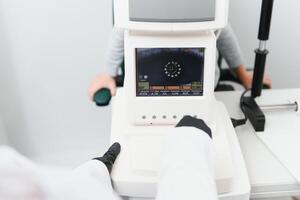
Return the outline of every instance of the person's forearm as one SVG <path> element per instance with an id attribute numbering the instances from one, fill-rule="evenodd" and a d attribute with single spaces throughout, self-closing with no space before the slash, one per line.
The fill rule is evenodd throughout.
<path id="1" fill-rule="evenodd" d="M 241 64 L 234 68 L 234 71 L 239 81 L 243 84 L 244 81 L 249 74 L 245 66 Z"/>

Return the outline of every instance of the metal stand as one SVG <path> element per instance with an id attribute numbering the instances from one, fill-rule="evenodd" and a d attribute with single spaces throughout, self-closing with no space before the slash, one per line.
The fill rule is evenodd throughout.
<path id="1" fill-rule="evenodd" d="M 256 55 L 255 62 L 253 78 L 251 93 L 251 97 L 242 97 L 241 102 L 242 109 L 245 115 L 250 121 L 256 131 L 264 131 L 265 127 L 265 116 L 264 114 L 257 104 L 255 100 L 256 97 L 261 96 L 262 89 L 263 85 L 263 80 L 266 60 L 268 52 L 266 48 L 266 42 L 269 38 L 269 35 L 272 15 L 273 5 L 274 0 L 263 0 L 262 3 L 260 22 L 259 32 L 258 37 L 259 41 L 259 48 L 255 50 Z"/>

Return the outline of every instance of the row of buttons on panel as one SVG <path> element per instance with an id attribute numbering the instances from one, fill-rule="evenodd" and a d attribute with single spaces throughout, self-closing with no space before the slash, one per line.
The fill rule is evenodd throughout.
<path id="1" fill-rule="evenodd" d="M 144 120 L 146 120 L 150 118 L 151 119 L 155 120 L 160 118 L 161 119 L 169 119 L 167 118 L 171 119 L 175 119 L 173 120 L 183 118 L 183 116 L 181 117 L 176 115 L 170 116 L 165 115 L 159 116 L 156 115 L 150 116 L 143 115 L 141 118 Z M 194 118 L 197 118 L 197 115 L 193 115 Z"/>

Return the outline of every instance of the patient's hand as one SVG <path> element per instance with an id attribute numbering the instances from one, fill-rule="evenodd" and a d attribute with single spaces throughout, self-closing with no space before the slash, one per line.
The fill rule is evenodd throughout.
<path id="1" fill-rule="evenodd" d="M 241 81 L 242 85 L 247 89 L 250 89 L 252 86 L 253 73 L 252 72 L 248 72 L 244 66 L 242 65 L 241 65 L 235 70 L 236 72 L 237 78 Z M 263 84 L 270 88 L 272 87 L 272 82 L 270 78 L 266 75 L 265 75 L 263 79 Z"/>
<path id="2" fill-rule="evenodd" d="M 106 88 L 110 90 L 112 96 L 115 96 L 116 92 L 116 83 L 114 79 L 111 75 L 103 74 L 99 75 L 97 75 L 92 81 L 89 87 L 88 93 L 89 95 L 90 100 L 93 101 L 93 100 L 95 93 L 101 89 Z"/>

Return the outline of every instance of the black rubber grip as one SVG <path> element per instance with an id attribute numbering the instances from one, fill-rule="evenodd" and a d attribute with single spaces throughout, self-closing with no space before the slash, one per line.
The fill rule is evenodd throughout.
<path id="1" fill-rule="evenodd" d="M 102 89 L 95 93 L 94 98 L 94 102 L 95 102 L 97 106 L 105 106 L 109 105 L 111 98 L 111 93 L 109 89 L 105 88 Z"/>

